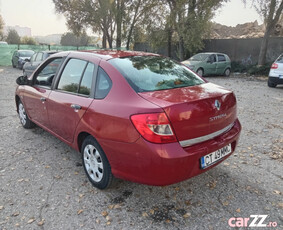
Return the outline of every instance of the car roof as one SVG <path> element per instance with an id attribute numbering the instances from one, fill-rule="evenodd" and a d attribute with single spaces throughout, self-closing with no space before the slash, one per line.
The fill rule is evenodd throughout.
<path id="1" fill-rule="evenodd" d="M 90 53 L 95 55 L 95 56 L 105 60 L 113 59 L 114 58 L 120 58 L 132 56 L 160 56 L 160 55 L 152 53 L 137 51 L 130 51 L 112 50 L 86 50 L 82 51 L 77 51 L 79 52 L 86 53 Z"/>
<path id="2" fill-rule="evenodd" d="M 210 54 L 216 54 L 227 55 L 227 54 L 216 52 L 203 52 L 199 53 L 196 54 L 207 54 L 209 55 Z"/>

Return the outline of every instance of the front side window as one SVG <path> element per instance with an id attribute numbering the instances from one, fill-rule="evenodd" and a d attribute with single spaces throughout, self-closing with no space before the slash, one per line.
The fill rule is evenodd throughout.
<path id="1" fill-rule="evenodd" d="M 52 61 L 48 62 L 48 64 L 43 67 L 39 73 L 35 75 L 35 84 L 40 86 L 51 87 L 53 80 L 54 77 L 59 66 L 60 66 L 62 60 L 61 56 L 60 58 L 53 59 Z"/>
<path id="2" fill-rule="evenodd" d="M 162 90 L 178 88 L 198 85 L 204 83 L 204 80 L 203 80 L 187 68 L 184 66 L 168 58 L 157 56 L 130 56 L 132 57 L 116 58 L 109 60 L 109 61 L 125 78 L 131 86 L 136 92 L 141 92 Z"/>

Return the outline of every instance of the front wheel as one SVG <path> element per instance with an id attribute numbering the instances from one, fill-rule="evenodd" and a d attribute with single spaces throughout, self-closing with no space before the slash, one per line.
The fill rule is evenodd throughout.
<path id="1" fill-rule="evenodd" d="M 88 136 L 84 141 L 81 149 L 82 159 L 83 166 L 88 178 L 95 188 L 104 189 L 108 188 L 111 184 L 113 177 L 111 170 L 111 168 L 107 158 L 104 152 L 98 143 L 92 136 Z"/>
<path id="2" fill-rule="evenodd" d="M 18 103 L 18 112 L 20 120 L 21 123 L 24 128 L 29 129 L 34 127 L 35 125 L 29 118 L 27 114 L 26 113 L 23 103 L 20 100 Z"/>
<path id="3" fill-rule="evenodd" d="M 224 76 L 229 77 L 231 72 L 230 68 L 227 68 L 224 72 Z"/>

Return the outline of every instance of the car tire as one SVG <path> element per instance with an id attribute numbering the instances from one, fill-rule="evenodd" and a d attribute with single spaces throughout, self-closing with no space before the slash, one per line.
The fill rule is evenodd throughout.
<path id="1" fill-rule="evenodd" d="M 268 79 L 268 86 L 272 88 L 274 88 L 278 85 L 272 82 Z"/>
<path id="2" fill-rule="evenodd" d="M 81 150 L 82 159 L 82 163 L 86 174 L 89 180 L 92 184 L 95 187 L 102 190 L 110 187 L 113 177 L 111 170 L 111 167 L 107 158 L 103 150 L 96 140 L 91 136 L 88 136 L 83 142 Z"/>
<path id="3" fill-rule="evenodd" d="M 29 118 L 24 107 L 23 103 L 20 100 L 18 103 L 18 112 L 20 120 L 21 123 L 24 128 L 29 129 L 33 128 L 35 125 Z"/>
<path id="4" fill-rule="evenodd" d="M 201 68 L 199 68 L 196 72 L 198 75 L 202 77 L 204 73 L 204 70 Z"/>
<path id="5" fill-rule="evenodd" d="M 224 74 L 225 77 L 229 77 L 231 73 L 231 69 L 230 68 L 226 68 L 228 69 L 225 69 Z"/>

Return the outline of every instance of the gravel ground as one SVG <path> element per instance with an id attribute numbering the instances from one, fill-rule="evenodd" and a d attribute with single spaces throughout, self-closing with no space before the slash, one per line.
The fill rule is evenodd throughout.
<path id="1" fill-rule="evenodd" d="M 22 72 L 9 67 L 0 67 L 0 99 L 1 103 L 0 120 L 1 129 L 0 140 L 0 229 L 137 229 L 234 229 L 228 225 L 228 220 L 232 217 L 248 218 L 252 215 L 268 215 L 264 223 L 271 223 L 278 226 L 266 229 L 282 229 L 283 225 L 283 143 L 283 87 L 267 88 L 266 78 L 259 78 L 234 75 L 228 78 L 220 77 L 209 77 L 208 80 L 233 90 L 238 98 L 238 115 L 243 127 L 240 143 L 234 155 L 210 171 L 189 180 L 174 185 L 163 187 L 156 187 L 137 184 L 127 181 L 117 180 L 112 188 L 106 191 L 101 191 L 92 187 L 84 173 L 79 154 L 75 151 L 45 131 L 38 127 L 31 130 L 26 130 L 22 128 L 15 110 L 14 98 L 15 80 Z"/>

